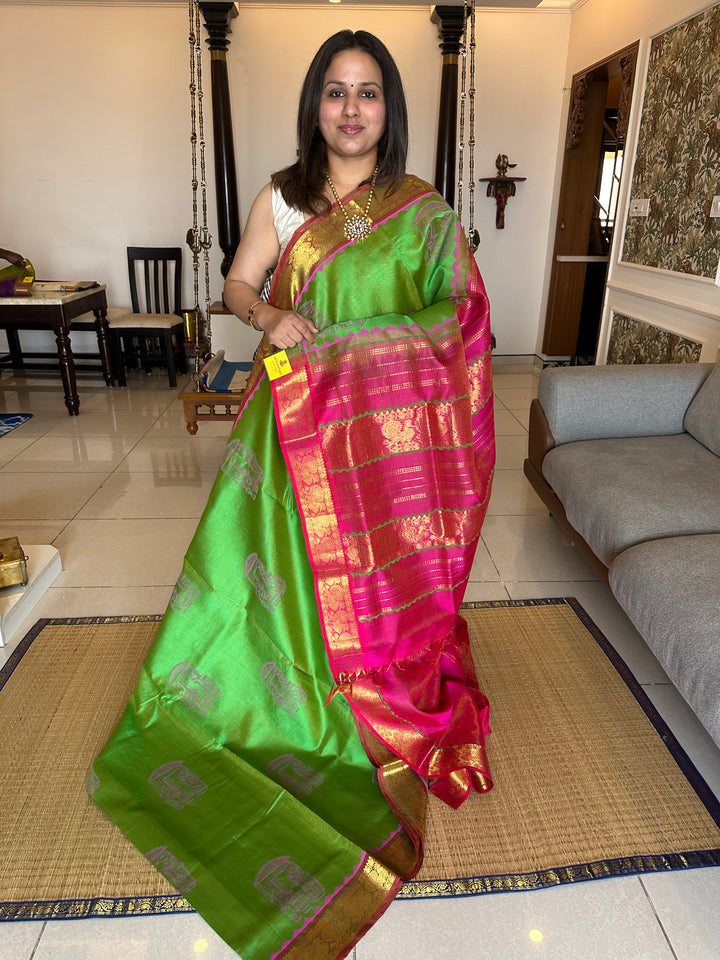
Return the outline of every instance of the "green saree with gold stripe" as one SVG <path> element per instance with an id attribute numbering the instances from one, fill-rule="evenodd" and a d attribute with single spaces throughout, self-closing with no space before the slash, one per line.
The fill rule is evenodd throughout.
<path id="1" fill-rule="evenodd" d="M 263 340 L 221 468 L 156 638 L 141 669 L 132 699 L 88 777 L 92 798 L 244 960 L 331 960 L 345 956 L 421 865 L 427 788 L 453 806 L 492 785 L 484 745 L 489 709 L 475 675 L 460 607 L 489 496 L 494 459 L 488 306 L 481 280 L 454 213 L 428 184 L 409 176 L 396 192 L 377 191 L 371 236 L 356 245 L 344 239 L 342 210 L 309 220 L 295 233 L 275 272 L 269 301 L 312 318 L 320 334 L 288 352 L 289 372 L 270 381 L 262 361 L 273 349 Z M 366 203 L 367 186 L 345 199 L 351 213 Z"/>

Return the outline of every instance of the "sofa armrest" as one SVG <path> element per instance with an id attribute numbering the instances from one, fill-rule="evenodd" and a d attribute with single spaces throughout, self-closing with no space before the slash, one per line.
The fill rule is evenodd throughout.
<path id="1" fill-rule="evenodd" d="M 577 440 L 679 434 L 684 432 L 683 421 L 687 407 L 713 368 L 715 364 L 680 364 L 613 365 L 547 368 L 540 373 L 538 397 L 555 443 L 560 444 Z"/>
<path id="2" fill-rule="evenodd" d="M 538 399 L 532 399 L 530 409 L 528 443 L 528 459 L 542 476 L 542 464 L 546 454 L 556 445 L 542 406 Z"/>

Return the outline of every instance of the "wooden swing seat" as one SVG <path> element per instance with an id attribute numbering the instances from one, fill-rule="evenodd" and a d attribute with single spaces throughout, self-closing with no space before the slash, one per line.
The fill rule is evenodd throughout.
<path id="1" fill-rule="evenodd" d="M 179 398 L 183 404 L 187 431 L 194 436 L 198 430 L 198 423 L 205 421 L 234 421 L 237 417 L 244 394 L 243 392 L 224 393 L 216 392 L 196 392 L 179 394 Z"/>

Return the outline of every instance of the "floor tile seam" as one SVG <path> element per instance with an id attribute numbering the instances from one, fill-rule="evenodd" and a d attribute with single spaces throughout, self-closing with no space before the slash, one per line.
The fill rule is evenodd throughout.
<path id="1" fill-rule="evenodd" d="M 487 552 L 491 562 L 496 572 L 497 576 L 497 581 L 481 581 L 484 582 L 498 582 L 503 583 L 503 579 L 499 569 L 496 563 L 489 545 L 485 539 L 484 535 L 482 532 L 480 539 L 484 546 Z"/>
<path id="2" fill-rule="evenodd" d="M 191 522 L 197 525 L 200 519 L 200 514 L 189 516 L 139 516 L 117 517 L 83 517 L 77 516 L 68 521 L 68 524 L 116 523 L 141 523 L 145 524 L 157 521 L 162 524 L 181 522 Z"/>
<path id="3" fill-rule="evenodd" d="M 125 463 L 127 459 L 135 450 L 142 439 L 142 437 L 137 437 L 131 449 L 127 451 L 124 457 L 120 460 L 106 480 L 115 475 L 123 464 Z M 133 472 L 128 464 L 128 473 L 132 474 Z"/>
<path id="4" fill-rule="evenodd" d="M 502 581 L 498 580 L 468 579 L 466 591 L 471 585 L 492 585 L 500 588 L 506 596 L 502 597 L 494 597 L 491 599 L 509 600 L 513 599 L 509 594 L 509 593 Z"/>
<path id="5" fill-rule="evenodd" d="M 70 524 L 75 520 L 72 518 L 63 523 L 62 528 L 53 539 L 51 545 L 52 546 L 59 550 L 56 544 L 59 539 L 67 529 Z M 62 576 L 62 570 L 60 574 Z M 62 561 L 62 555 L 61 558 Z"/>
<path id="6" fill-rule="evenodd" d="M 11 520 L 39 522 L 63 522 L 67 524 L 77 519 L 82 511 L 101 488 L 114 471 L 109 473 L 86 471 L 69 471 L 61 473 L 64 479 L 74 476 L 86 477 L 90 476 L 103 477 L 102 481 L 92 491 L 77 510 L 70 516 L 41 516 L 4 518 L 0 516 L 0 520 Z M 18 478 L 27 474 L 33 476 L 40 476 L 46 478 L 57 477 L 57 472 L 28 471 L 9 471 L 8 475 Z"/>
<path id="7" fill-rule="evenodd" d="M 72 522 L 126 522 L 146 523 L 155 521 L 165 523 L 172 523 L 186 521 L 191 521 L 197 525 L 200 521 L 203 512 L 202 509 L 197 513 L 193 514 L 162 516 L 154 513 L 150 515 L 134 514 L 125 516 L 105 517 L 107 516 L 78 516 L 73 518 Z"/>
<path id="8" fill-rule="evenodd" d="M 156 471 L 150 467 L 141 467 L 129 468 L 127 470 L 127 475 L 131 476 L 144 475 L 155 475 Z M 222 461 L 219 461 L 216 467 L 201 467 L 198 471 L 201 477 L 205 476 L 211 478 L 217 477 Z M 184 479 L 188 479 L 186 476 Z M 116 471 L 114 471 L 113 476 Z"/>
<path id="9" fill-rule="evenodd" d="M 531 503 L 525 507 L 520 507 L 516 505 L 506 507 L 501 511 L 491 499 L 489 503 L 488 510 L 486 516 L 488 518 L 492 517 L 496 518 L 501 517 L 507 519 L 523 519 L 534 516 L 542 516 L 547 512 L 542 506 Z"/>
<path id="10" fill-rule="evenodd" d="M 31 950 L 28 960 L 33 960 L 37 956 L 37 952 L 39 948 L 41 940 L 47 929 L 48 921 L 43 921 L 42 926 L 34 945 Z"/>
<path id="11" fill-rule="evenodd" d="M 603 582 L 598 579 L 573 579 L 566 576 L 551 577 L 540 580 L 536 577 L 529 577 L 525 579 L 519 579 L 503 578 L 501 575 L 500 579 L 502 583 L 514 584 L 512 583 L 521 584 L 535 583 L 550 584 L 561 583 L 570 584 L 585 584 Z"/>
<path id="12" fill-rule="evenodd" d="M 659 911 L 654 902 L 651 893 L 645 884 L 642 877 L 638 875 L 637 879 L 646 898 L 649 906 L 671 953 L 673 960 L 680 960 L 680 959 L 674 947 L 668 932 L 660 916 Z"/>
<path id="13" fill-rule="evenodd" d="M 11 457 L 4 463 L 0 467 L 0 472 L 4 470 L 4 468 L 14 461 L 20 456 L 25 453 L 47 435 L 44 433 L 36 436 L 34 440 L 21 450 Z M 21 437 L 17 437 L 16 439 L 21 439 Z"/>
<path id="14" fill-rule="evenodd" d="M 129 457 L 146 437 L 149 432 L 177 399 L 177 394 L 173 394 L 172 397 L 159 413 L 155 414 L 149 425 L 143 433 L 125 438 L 134 441 L 132 446 L 111 472 L 105 479 L 105 482 L 117 473 Z M 130 475 L 137 472 L 145 472 L 143 471 L 135 471 L 128 465 L 127 470 Z M 78 514 L 82 511 L 87 504 L 84 504 L 74 519 L 78 518 Z M 129 414 L 133 411 L 127 411 Z M 153 471 L 146 471 L 151 473 Z"/>
<path id="15" fill-rule="evenodd" d="M 529 435 L 529 431 L 516 415 L 514 411 L 510 409 L 509 413 L 510 412 L 513 417 L 523 430 L 526 437 Z"/>
<path id="16" fill-rule="evenodd" d="M 146 438 L 150 432 L 155 428 L 161 418 L 166 414 L 169 409 L 171 404 L 169 403 L 163 410 L 160 414 L 158 414 L 144 432 L 139 439 L 141 440 Z M 177 400 L 177 394 L 173 394 L 173 401 Z"/>

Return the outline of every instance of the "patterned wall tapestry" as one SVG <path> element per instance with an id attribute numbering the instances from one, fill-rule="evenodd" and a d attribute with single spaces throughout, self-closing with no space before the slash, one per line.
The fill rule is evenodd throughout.
<path id="1" fill-rule="evenodd" d="M 720 194 L 720 4 L 653 39 L 631 194 L 633 199 L 651 199 L 649 217 L 628 217 L 623 254 L 623 261 L 715 279 L 718 268 L 720 236 L 720 220 L 709 216 L 713 196 Z"/>
<path id="2" fill-rule="evenodd" d="M 663 329 L 631 317 L 613 312 L 607 359 L 607 364 L 676 363 L 699 362 L 702 347 L 701 343 L 682 337 Z"/>

